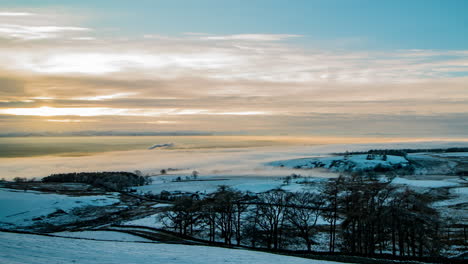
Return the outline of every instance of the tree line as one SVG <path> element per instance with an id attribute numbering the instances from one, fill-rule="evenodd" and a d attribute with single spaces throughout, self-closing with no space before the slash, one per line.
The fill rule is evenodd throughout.
<path id="1" fill-rule="evenodd" d="M 327 232 L 327 247 L 330 252 L 343 252 L 369 256 L 377 254 L 390 253 L 394 255 L 419 257 L 428 256 L 438 256 L 444 245 L 440 235 L 443 224 L 437 211 L 430 207 L 432 198 L 425 194 L 418 193 L 407 188 L 396 187 L 389 182 L 383 182 L 359 176 L 340 176 L 339 178 L 331 180 L 318 192 L 288 192 L 281 189 L 277 189 L 258 194 L 243 192 L 221 185 L 216 192 L 203 198 L 196 195 L 182 197 L 176 200 L 174 205 L 161 214 L 159 218 L 166 228 L 179 234 L 198 237 L 214 242 L 272 249 L 306 249 L 311 252 L 314 245 L 319 243 L 319 233 Z"/>
<path id="2" fill-rule="evenodd" d="M 406 157 L 408 155 L 406 154 L 415 153 L 429 152 L 432 153 L 445 153 L 464 152 L 468 152 L 468 148 L 464 147 L 454 147 L 450 148 L 440 148 L 418 149 L 373 149 L 366 151 L 357 151 L 349 152 L 349 151 L 342 153 L 334 153 L 334 155 L 357 155 L 362 154 L 383 155 L 390 155 Z"/>

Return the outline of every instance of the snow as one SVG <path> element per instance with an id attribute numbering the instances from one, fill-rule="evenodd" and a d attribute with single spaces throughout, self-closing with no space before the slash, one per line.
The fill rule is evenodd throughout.
<path id="1" fill-rule="evenodd" d="M 159 208 L 172 206 L 172 204 L 165 204 L 162 203 L 158 204 L 151 206 L 153 208 Z"/>
<path id="2" fill-rule="evenodd" d="M 436 161 L 441 160 L 437 157 L 436 157 L 431 153 L 423 152 L 425 153 L 411 153 L 407 154 L 407 156 L 409 159 L 424 160 L 432 161 Z"/>
<path id="3" fill-rule="evenodd" d="M 158 220 L 158 215 L 160 214 L 154 214 L 143 218 L 127 221 L 120 223 L 123 225 L 130 225 L 143 226 L 155 228 L 162 228 L 166 227 Z"/>
<path id="4" fill-rule="evenodd" d="M 248 191 L 256 193 L 264 192 L 270 190 L 281 187 L 290 191 L 303 189 L 306 186 L 295 183 L 298 181 L 303 181 L 303 179 L 292 180 L 290 185 L 286 186 L 283 186 L 284 179 L 280 177 L 252 176 L 237 176 L 239 177 L 232 176 L 228 177 L 212 176 L 199 176 L 197 180 L 183 181 L 172 181 L 180 176 L 183 180 L 186 175 L 167 175 L 165 176 L 157 176 L 152 178 L 153 180 L 152 184 L 134 188 L 140 191 L 145 192 L 151 191 L 153 193 L 157 194 L 164 190 L 171 192 L 179 191 L 182 192 L 189 192 L 193 193 L 198 192 L 207 194 L 216 191 L 220 185 L 226 185 L 241 191 Z"/>
<path id="5" fill-rule="evenodd" d="M 61 232 L 53 233 L 53 235 L 58 236 L 65 237 L 78 238 L 82 238 L 100 240 L 115 241 L 138 242 L 152 242 L 151 240 L 143 238 L 133 235 L 125 233 L 113 231 L 80 231 L 78 232 Z"/>
<path id="6" fill-rule="evenodd" d="M 468 187 L 460 187 L 458 188 L 452 188 L 450 189 L 450 193 L 453 198 L 445 200 L 435 202 L 433 205 L 435 207 L 444 207 L 456 205 L 466 203 L 464 204 L 468 203 Z M 466 208 L 464 212 L 463 210 L 462 213 L 466 214 Z"/>
<path id="7" fill-rule="evenodd" d="M 450 191 L 451 194 L 454 194 L 459 196 L 464 195 L 468 195 L 468 187 L 462 187 L 460 188 L 452 188 Z"/>
<path id="8" fill-rule="evenodd" d="M 103 241 L 84 240 L 68 238 L 50 237 L 34 235 L 8 233 L 0 232 L 0 263 L 19 264 L 17 263 L 40 264 L 44 263 L 53 264 L 61 263 L 102 264 L 124 263 L 129 264 L 154 263 L 179 264 L 240 263 L 273 264 L 277 263 L 300 264 L 332 264 L 337 262 L 307 259 L 273 254 L 246 250 L 222 248 L 203 246 L 196 246 L 168 244 Z"/>
<path id="9" fill-rule="evenodd" d="M 37 217 L 46 216 L 58 210 L 62 210 L 68 213 L 74 208 L 88 206 L 101 206 L 110 205 L 119 202 L 119 199 L 115 196 L 71 196 L 55 194 L 44 193 L 33 191 L 20 191 L 4 189 L 0 189 L 0 226 L 4 223 L 9 224 L 13 224 L 17 226 L 24 226 L 33 224 L 32 219 Z"/>
<path id="10" fill-rule="evenodd" d="M 458 165 L 457 158 L 455 157 L 448 158 L 434 153 L 416 153 L 412 154 L 408 154 L 408 158 L 416 164 L 419 164 L 415 168 L 415 174 L 423 175 L 432 174 L 452 174 L 455 170 Z"/>
<path id="11" fill-rule="evenodd" d="M 435 188 L 448 187 L 458 186 L 460 184 L 459 183 L 451 181 L 445 180 L 412 180 L 404 178 L 398 177 L 397 177 L 393 179 L 392 183 L 395 184 L 405 185 L 411 187 Z"/>
<path id="12" fill-rule="evenodd" d="M 296 168 L 306 169 L 319 168 L 321 167 L 330 169 L 330 170 L 339 172 L 346 171 L 355 171 L 375 168 L 378 165 L 389 167 L 400 164 L 403 166 L 407 166 L 409 164 L 406 158 L 399 156 L 387 155 L 387 160 L 383 160 L 382 156 L 378 155 L 372 160 L 367 160 L 367 154 L 361 155 L 348 155 L 347 157 L 343 156 L 315 157 L 289 160 L 283 160 L 266 163 L 268 165 L 277 167 Z"/>
<path id="13" fill-rule="evenodd" d="M 436 156 L 447 157 L 468 157 L 468 152 L 453 152 L 449 153 L 440 153 L 432 154 Z"/>

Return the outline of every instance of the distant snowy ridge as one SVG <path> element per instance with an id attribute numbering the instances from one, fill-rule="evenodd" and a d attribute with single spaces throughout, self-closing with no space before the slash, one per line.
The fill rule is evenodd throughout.
<path id="1" fill-rule="evenodd" d="M 163 148 L 172 147 L 175 145 L 172 143 L 167 143 L 165 144 L 156 144 L 148 148 L 149 150 L 157 148 Z"/>
<path id="2" fill-rule="evenodd" d="M 380 155 L 363 155 L 346 155 L 325 157 L 309 158 L 275 161 L 267 163 L 265 164 L 269 166 L 290 168 L 299 169 L 304 169 L 325 168 L 335 172 L 351 172 L 375 169 L 379 167 L 384 168 L 404 167 L 409 166 L 409 162 L 405 157 L 389 155 L 384 156 Z"/>

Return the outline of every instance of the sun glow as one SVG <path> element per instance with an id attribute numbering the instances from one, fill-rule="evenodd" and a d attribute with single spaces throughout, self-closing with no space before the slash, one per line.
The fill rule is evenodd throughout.
<path id="1" fill-rule="evenodd" d="M 0 110 L 0 114 L 4 114 L 26 116 L 88 116 L 111 115 L 118 115 L 122 113 L 122 109 L 102 108 L 98 107 L 82 108 L 57 108 L 44 106 L 37 108 L 14 108 L 4 109 Z"/>
<path id="2" fill-rule="evenodd" d="M 174 108 L 166 109 L 148 109 L 134 108 L 130 109 L 122 108 L 92 107 L 68 108 L 59 108 L 44 106 L 36 108 L 14 108 L 0 109 L 0 114 L 23 116 L 43 116 L 47 117 L 54 116 L 82 116 L 86 117 L 93 116 L 145 116 L 147 117 L 169 115 L 265 115 L 269 113 L 267 112 L 244 111 L 242 112 L 219 112 L 202 109 L 172 109 Z"/>
<path id="3" fill-rule="evenodd" d="M 90 122 L 96 122 L 96 120 L 88 120 L 72 119 L 48 119 L 47 122 L 51 122 L 66 123 L 73 123 Z"/>
<path id="4" fill-rule="evenodd" d="M 121 98 L 126 98 L 124 97 L 135 95 L 136 93 L 131 92 L 128 92 L 124 93 L 118 93 L 106 95 L 102 95 L 87 97 L 82 97 L 74 98 L 78 100 L 93 101 L 98 101 L 114 99 Z"/>

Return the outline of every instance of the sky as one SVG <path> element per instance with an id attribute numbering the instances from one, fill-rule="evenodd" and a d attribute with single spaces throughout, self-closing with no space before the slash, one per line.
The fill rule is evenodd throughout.
<path id="1" fill-rule="evenodd" d="M 1 0 L 0 5 L 0 124 L 2 133 L 68 132 L 77 131 L 130 131 L 149 132 L 198 131 L 225 134 L 326 136 L 467 138 L 468 128 L 468 1 L 417 0 L 407 1 L 323 0 L 286 1 L 264 0 L 234 1 L 204 0 L 192 1 L 54 0 Z"/>

